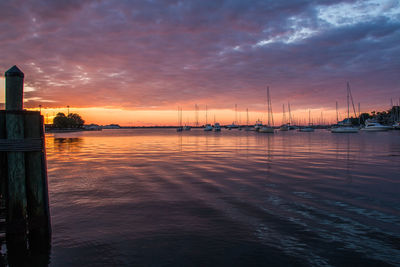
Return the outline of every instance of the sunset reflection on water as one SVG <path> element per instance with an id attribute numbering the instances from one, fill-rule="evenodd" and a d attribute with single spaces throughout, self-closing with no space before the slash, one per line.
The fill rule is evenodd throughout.
<path id="1" fill-rule="evenodd" d="M 321 129 L 313 133 L 277 132 L 274 136 L 236 130 L 206 133 L 199 129 L 178 133 L 173 129 L 123 129 L 46 135 L 51 209 L 53 225 L 53 247 L 51 261 L 53 266 L 71 266 L 81 262 L 105 264 L 147 265 L 185 265 L 189 264 L 200 265 L 227 263 L 248 264 L 269 263 L 274 264 L 321 265 L 325 264 L 340 265 L 349 261 L 372 265 L 384 263 L 394 264 L 400 261 L 399 247 L 395 245 L 400 239 L 400 207 L 398 174 L 400 169 L 400 132 L 350 134 L 336 135 Z M 341 261 L 339 254 L 347 257 Z"/>

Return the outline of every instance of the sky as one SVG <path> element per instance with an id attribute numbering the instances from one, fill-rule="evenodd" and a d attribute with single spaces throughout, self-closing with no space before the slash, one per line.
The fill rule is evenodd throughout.
<path id="1" fill-rule="evenodd" d="M 345 116 L 346 105 L 346 81 L 350 84 L 355 103 L 360 103 L 361 111 L 389 110 L 391 101 L 395 104 L 400 101 L 400 0 L 333 1 L 296 0 L 225 1 L 215 0 L 190 1 L 120 0 L 0 0 L 0 109 L 4 107 L 4 72 L 15 64 L 25 73 L 25 108 L 36 108 L 42 104 L 42 113 L 50 117 L 59 111 L 66 112 L 67 104 L 72 112 L 78 112 L 89 123 L 132 125 L 169 125 L 177 123 L 178 107 L 183 108 L 183 121 L 192 124 L 195 119 L 194 105 L 200 106 L 199 123 L 205 123 L 205 107 L 208 107 L 208 122 L 213 122 L 214 117 L 222 123 L 229 123 L 236 119 L 235 104 L 238 108 L 241 121 L 246 122 L 248 107 L 251 124 L 258 118 L 266 120 L 266 87 L 270 86 L 271 96 L 276 125 L 282 121 L 283 104 L 291 103 L 292 116 L 304 121 L 311 109 L 313 120 L 336 120 L 335 103 L 339 103 L 341 117 Z"/>

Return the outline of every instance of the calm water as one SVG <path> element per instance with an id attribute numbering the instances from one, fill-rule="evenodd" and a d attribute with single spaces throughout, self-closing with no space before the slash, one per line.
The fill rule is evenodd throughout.
<path id="1" fill-rule="evenodd" d="M 205 266 L 260 265 L 355 266 L 400 265 L 400 131 L 381 133 L 333 134 L 322 129 L 313 133 L 281 132 L 272 135 L 234 130 L 218 133 L 195 130 L 179 133 L 171 129 L 150 130 L 136 129 L 47 135 L 47 144 L 49 185 L 53 233 L 50 266 L 133 266 L 140 265 L 163 266 Z"/>

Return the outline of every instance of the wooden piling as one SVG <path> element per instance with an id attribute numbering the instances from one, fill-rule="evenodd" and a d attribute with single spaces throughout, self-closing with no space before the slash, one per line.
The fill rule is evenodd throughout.
<path id="1" fill-rule="evenodd" d="M 6 199 L 7 217 L 7 228 L 6 232 L 8 255 L 18 261 L 19 257 L 27 256 L 26 249 L 45 249 L 49 248 L 51 233 L 47 180 L 47 168 L 45 152 L 43 116 L 39 112 L 23 110 L 23 86 L 24 74 L 15 66 L 14 66 L 5 73 L 6 81 L 6 111 L 0 111 L 0 192 Z"/>
<path id="2" fill-rule="evenodd" d="M 43 119 L 39 112 L 31 112 L 25 114 L 25 139 L 41 139 L 42 143 L 42 151 L 38 151 L 26 152 L 25 156 L 26 166 L 26 186 L 28 206 L 28 214 L 29 238 L 30 242 L 42 242 L 50 239 L 51 231 L 48 196 L 47 173 L 46 157 L 45 155 Z"/>
<path id="3" fill-rule="evenodd" d="M 6 188 L 7 184 L 6 185 L 7 175 L 7 164 L 6 159 L 7 161 L 6 154 L 8 154 L 4 151 L 0 151 L 0 198 L 3 203 L 5 202 L 6 198 L 6 192 L 7 192 Z M 0 139 L 6 140 L 5 117 L 5 112 L 0 112 Z"/>
<path id="4" fill-rule="evenodd" d="M 7 184 L 8 182 L 7 213 L 7 243 L 11 242 L 20 243 L 26 242 L 27 238 L 27 206 L 25 170 L 25 157 L 24 152 L 9 151 L 7 155 L 8 171 L 8 177 Z M 16 140 L 24 138 L 24 118 L 22 112 L 10 112 L 6 112 L 6 135 L 8 140 Z"/>

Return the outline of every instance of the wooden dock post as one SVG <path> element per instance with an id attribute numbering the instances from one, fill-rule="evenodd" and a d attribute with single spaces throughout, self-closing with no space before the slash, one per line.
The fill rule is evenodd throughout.
<path id="1" fill-rule="evenodd" d="M 50 246 L 51 230 L 48 195 L 47 176 L 47 168 L 45 150 L 44 130 L 43 117 L 40 112 L 23 110 L 23 86 L 24 74 L 15 66 L 14 66 L 5 73 L 6 81 L 6 110 L 0 112 L 0 192 L 5 199 L 7 212 L 6 219 L 7 224 L 6 235 L 9 259 L 19 262 L 19 258 L 28 255 L 26 249 L 33 250 L 48 251 Z"/>
<path id="2" fill-rule="evenodd" d="M 47 173 L 47 168 L 44 141 L 44 131 L 43 116 L 41 116 L 39 112 L 31 112 L 26 114 L 25 115 L 25 138 L 39 141 L 39 146 L 41 146 L 41 151 L 30 151 L 25 153 L 26 169 L 26 186 L 28 206 L 28 218 L 29 240 L 32 245 L 32 242 L 43 244 L 50 241 L 51 231 L 48 196 Z"/>
<path id="3" fill-rule="evenodd" d="M 15 243 L 15 245 L 22 243 L 26 243 L 27 237 L 27 205 L 25 171 L 25 157 L 24 152 L 10 151 L 7 154 L 8 171 L 7 190 L 8 188 L 7 199 L 7 244 Z M 23 85 L 24 75 L 15 65 L 5 73 L 6 85 L 6 133 L 7 140 L 19 140 L 24 139 L 24 120 L 22 111 L 23 109 Z"/>

